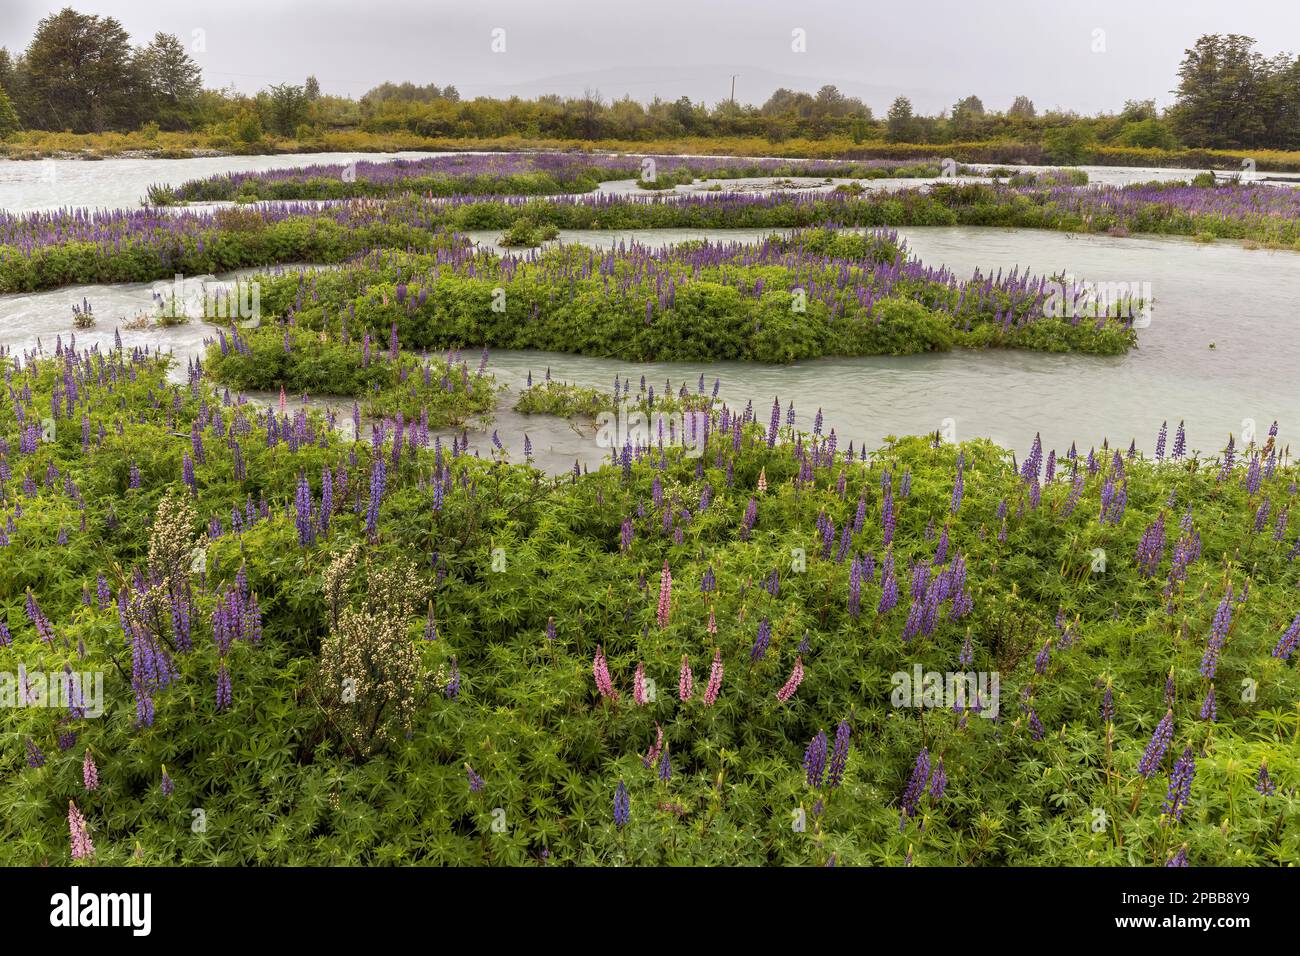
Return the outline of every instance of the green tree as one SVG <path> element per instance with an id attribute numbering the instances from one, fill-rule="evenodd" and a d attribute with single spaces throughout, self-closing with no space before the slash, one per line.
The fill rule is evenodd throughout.
<path id="1" fill-rule="evenodd" d="M 0 89 L 8 92 L 12 97 L 14 93 L 15 75 L 15 67 L 11 56 L 7 48 L 0 47 Z"/>
<path id="2" fill-rule="evenodd" d="M 80 14 L 69 7 L 41 20 L 23 59 L 23 100 L 32 126 L 44 129 L 66 129 L 79 132 L 134 128 L 140 115 L 141 76 L 125 30 L 116 18 Z"/>
<path id="3" fill-rule="evenodd" d="M 1275 107 L 1266 98 L 1270 90 L 1268 61 L 1252 50 L 1255 42 L 1250 36 L 1234 35 L 1206 35 L 1199 38 L 1193 47 L 1187 50 L 1179 70 L 1180 81 L 1172 114 L 1175 131 L 1189 147 L 1236 148 L 1266 145 L 1268 117 Z"/>
<path id="4" fill-rule="evenodd" d="M 200 69 L 190 57 L 181 41 L 174 35 L 159 32 L 152 42 L 138 54 L 137 59 L 151 102 L 152 114 L 163 128 L 171 129 L 184 128 L 189 125 L 190 116 L 202 88 Z"/>
<path id="5" fill-rule="evenodd" d="M 18 131 L 21 127 L 18 115 L 4 87 L 0 86 L 0 141 Z"/>
<path id="6" fill-rule="evenodd" d="M 1084 160 L 1088 146 L 1095 140 L 1095 134 L 1091 128 L 1081 122 L 1075 122 L 1068 125 L 1048 129 L 1043 136 L 1043 144 L 1052 163 L 1077 164 Z"/>
<path id="7" fill-rule="evenodd" d="M 912 142 L 916 128 L 915 119 L 911 102 L 907 97 L 898 96 L 892 104 L 887 114 L 885 137 L 888 142 Z"/>
<path id="8" fill-rule="evenodd" d="M 297 128 L 305 122 L 308 116 L 308 102 L 305 90 L 302 86 L 286 84 L 269 86 L 266 95 L 270 124 L 273 130 L 283 136 L 290 137 L 294 135 Z"/>
<path id="9" fill-rule="evenodd" d="M 960 140 L 971 140 L 979 138 L 980 127 L 985 115 L 985 111 L 982 101 L 976 96 L 972 95 L 958 101 L 952 108 L 952 123 L 955 139 Z"/>
<path id="10" fill-rule="evenodd" d="M 1007 111 L 1007 116 L 1014 119 L 1023 120 L 1033 120 L 1036 115 L 1036 111 L 1033 101 L 1028 97 L 1024 95 L 1019 95 L 1015 99 Z"/>

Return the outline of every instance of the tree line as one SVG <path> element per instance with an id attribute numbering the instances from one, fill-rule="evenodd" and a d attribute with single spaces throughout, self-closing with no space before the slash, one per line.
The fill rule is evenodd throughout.
<path id="1" fill-rule="evenodd" d="M 1037 111 L 1029 97 L 1020 96 L 1001 110 L 988 108 L 977 95 L 966 96 L 935 116 L 919 115 L 906 97 L 898 97 L 879 119 L 867 104 L 829 84 L 813 93 L 778 88 L 761 106 L 725 100 L 710 106 L 686 97 L 642 103 L 628 97 L 610 100 L 591 90 L 579 97 L 554 96 L 463 99 L 454 85 L 385 82 L 358 98 L 325 95 L 316 79 L 273 85 L 252 95 L 203 88 L 200 69 L 179 37 L 159 32 L 145 45 L 135 45 L 118 20 L 66 8 L 41 20 L 27 49 L 15 54 L 0 47 L 0 138 L 19 129 L 88 133 L 148 129 L 206 132 L 252 146 L 270 134 L 307 141 L 322 132 L 353 129 L 441 138 L 489 138 L 499 136 L 551 139 L 651 141 L 687 137 L 762 137 L 775 144 L 793 138 L 847 137 L 858 143 L 883 140 L 896 143 L 1015 142 L 1042 144 L 1058 161 L 1069 161 L 1093 146 L 1300 149 L 1300 59 L 1290 54 L 1264 56 L 1247 35 L 1204 35 L 1186 52 L 1178 73 L 1175 105 L 1161 111 L 1152 99 L 1127 101 L 1120 113 L 1086 117 L 1067 111 Z"/>

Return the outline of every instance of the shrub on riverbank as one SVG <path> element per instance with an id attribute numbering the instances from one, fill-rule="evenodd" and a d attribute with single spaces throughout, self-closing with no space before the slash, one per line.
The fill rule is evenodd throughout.
<path id="1" fill-rule="evenodd" d="M 527 218 L 517 220 L 510 227 L 499 239 L 500 245 L 508 247 L 527 247 L 534 248 L 540 246 L 543 242 L 556 239 L 559 234 L 558 228 L 551 224 L 538 225 Z"/>
<path id="2" fill-rule="evenodd" d="M 467 364 L 431 357 L 417 357 L 395 347 L 396 337 L 374 342 L 366 332 L 359 340 L 334 341 L 322 334 L 291 327 L 252 330 L 221 330 L 207 352 L 206 364 L 213 381 L 238 390 L 274 391 L 282 389 L 292 394 L 307 393 L 316 397 L 343 396 L 355 398 L 366 417 L 403 415 L 408 422 L 420 420 L 431 427 L 459 426 L 490 417 L 495 404 L 496 389 L 491 376 L 480 371 L 471 373 Z"/>
<path id="3" fill-rule="evenodd" d="M 331 273 L 273 278 L 262 283 L 262 302 L 273 316 L 293 309 L 295 323 L 338 335 L 345 315 L 354 335 L 362 328 L 377 337 L 393 326 L 411 347 L 433 349 L 456 347 L 532 348 L 640 360 L 747 360 L 784 363 L 827 355 L 913 354 L 956 347 L 1020 347 L 1117 355 L 1136 341 L 1130 320 L 1045 316 L 1049 285 L 1018 273 L 995 281 L 979 275 L 965 284 L 910 257 L 894 233 L 843 234 L 815 229 L 754 244 L 696 243 L 653 251 L 636 245 L 616 252 L 560 246 L 533 257 L 493 258 L 452 245 L 436 256 L 376 253 Z"/>
<path id="4" fill-rule="evenodd" d="M 21 159 L 61 156 L 109 157 L 131 155 L 164 158 L 222 154 L 263 155 L 325 152 L 474 151 L 512 152 L 534 150 L 634 153 L 648 151 L 663 155 L 752 157 L 756 156 L 853 161 L 953 158 L 956 162 L 1043 165 L 1054 162 L 1042 144 L 1014 140 L 915 144 L 878 141 L 856 142 L 849 136 L 829 136 L 818 139 L 791 137 L 776 143 L 762 136 L 698 137 L 646 140 L 597 139 L 587 140 L 512 135 L 492 137 L 428 137 L 401 131 L 319 130 L 302 140 L 266 134 L 249 143 L 221 134 L 160 132 L 155 139 L 141 132 L 84 134 L 20 131 L 0 144 L 0 156 Z M 1259 171 L 1300 172 L 1300 151 L 1262 149 L 1225 150 L 1089 145 L 1083 146 L 1078 157 L 1082 164 L 1241 171 L 1244 159 L 1254 160 Z"/>
<path id="5" fill-rule="evenodd" d="M 769 177 L 925 178 L 940 175 L 940 166 L 934 162 L 882 160 L 847 162 L 812 160 L 686 158 L 667 155 L 603 155 L 580 152 L 525 152 L 447 155 L 427 158 L 283 168 L 258 172 L 226 173 L 173 186 L 150 186 L 147 202 L 156 206 L 201 201 L 278 201 L 333 200 L 358 197 L 381 197 L 412 193 L 433 197 L 532 195 L 591 192 L 604 181 L 635 179 L 639 187 L 649 190 L 667 190 L 703 177 L 722 179 Z"/>
<path id="6" fill-rule="evenodd" d="M 1203 231 L 1218 238 L 1248 239 L 1273 248 L 1300 248 L 1300 190 L 1237 184 L 1204 188 L 1175 183 L 1112 187 L 1054 185 L 1017 187 L 989 184 L 937 183 L 928 191 L 913 189 L 856 196 L 836 193 L 755 195 L 730 193 L 653 197 L 584 197 L 421 200 L 353 200 L 318 208 L 294 204 L 260 206 L 234 211 L 166 214 L 156 210 L 103 213 L 71 211 L 0 217 L 0 293 L 30 291 L 76 283 L 146 281 L 294 261 L 336 263 L 373 247 L 426 249 L 439 243 L 445 230 L 506 230 L 522 219 L 559 229 L 787 229 L 832 224 L 855 227 L 980 225 L 1120 234 L 1127 232 L 1190 236 Z"/>
<path id="7" fill-rule="evenodd" d="M 594 388 L 581 387 L 568 383 L 548 380 L 530 385 L 522 391 L 514 405 L 514 410 L 525 415 L 543 414 L 566 418 L 594 418 L 602 412 L 612 410 L 614 406 L 611 397 Z"/>

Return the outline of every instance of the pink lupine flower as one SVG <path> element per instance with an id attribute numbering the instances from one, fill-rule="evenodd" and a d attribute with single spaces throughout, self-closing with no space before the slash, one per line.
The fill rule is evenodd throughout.
<path id="1" fill-rule="evenodd" d="M 643 759 L 643 764 L 647 769 L 655 766 L 663 750 L 664 744 L 663 730 L 657 721 L 656 723 L 656 740 Z"/>
<path id="2" fill-rule="evenodd" d="M 613 687 L 606 660 L 602 647 L 598 647 L 593 664 L 593 672 L 598 690 L 603 698 L 618 700 L 618 694 Z"/>
<path id="3" fill-rule="evenodd" d="M 681 663 L 679 682 L 679 697 L 683 702 L 691 699 L 693 692 L 693 675 L 689 663 L 687 655 L 683 655 Z"/>
<path id="4" fill-rule="evenodd" d="M 284 387 L 282 386 L 280 391 L 279 402 L 279 408 L 282 413 L 286 411 L 286 395 Z"/>
<path id="5" fill-rule="evenodd" d="M 70 800 L 68 815 L 71 845 L 71 855 L 74 860 L 91 858 L 94 854 L 94 847 L 88 829 L 85 818 L 74 802 Z"/>
<path id="6" fill-rule="evenodd" d="M 804 674 L 802 660 L 802 656 L 797 656 L 795 665 L 789 677 L 783 686 L 777 693 L 777 700 L 783 703 L 789 700 L 793 695 L 802 681 Z"/>
<path id="7" fill-rule="evenodd" d="M 83 766 L 83 780 L 84 786 L 87 791 L 92 791 L 97 789 L 99 782 L 97 768 L 89 748 L 88 747 L 84 755 Z"/>
<path id="8" fill-rule="evenodd" d="M 705 706 L 712 706 L 716 701 L 721 689 L 723 677 L 723 665 L 719 648 L 715 649 L 715 653 L 711 667 L 710 675 L 704 698 Z"/>
<path id="9" fill-rule="evenodd" d="M 639 661 L 634 676 L 634 702 L 639 706 L 645 705 L 648 701 L 644 663 Z"/>
<path id="10" fill-rule="evenodd" d="M 661 629 L 668 626 L 671 609 L 671 573 L 667 560 L 665 560 L 661 574 L 658 608 L 658 624 Z"/>
<path id="11" fill-rule="evenodd" d="M 760 495 L 766 492 L 767 486 L 765 474 L 765 468 L 761 468 L 757 484 L 757 489 Z"/>

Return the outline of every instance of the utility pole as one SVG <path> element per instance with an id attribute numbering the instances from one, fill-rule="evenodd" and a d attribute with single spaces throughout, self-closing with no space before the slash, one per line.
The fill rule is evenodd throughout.
<path id="1" fill-rule="evenodd" d="M 731 77 L 731 102 L 734 108 L 735 104 L 735 81 L 738 75 L 739 74 L 732 74 Z"/>

